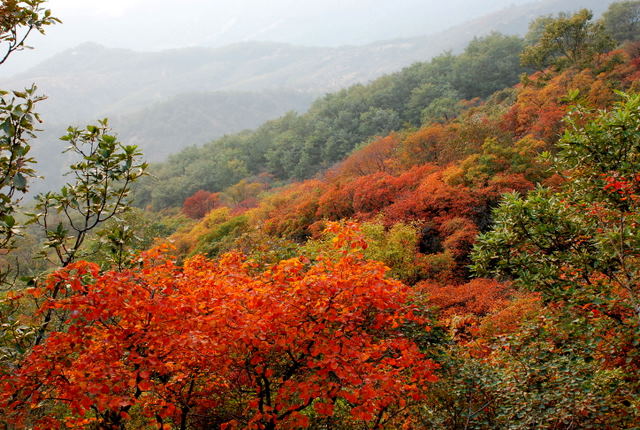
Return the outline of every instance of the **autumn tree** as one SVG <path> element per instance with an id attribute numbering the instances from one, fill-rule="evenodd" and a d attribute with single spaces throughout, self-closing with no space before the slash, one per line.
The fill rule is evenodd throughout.
<path id="1" fill-rule="evenodd" d="M 210 211 L 216 207 L 219 201 L 219 193 L 211 193 L 204 190 L 199 190 L 184 201 L 182 210 L 184 214 L 191 218 L 196 219 L 202 218 Z"/>
<path id="2" fill-rule="evenodd" d="M 41 428 L 65 426 L 119 428 L 132 424 L 185 428 L 243 428 L 266 429 L 304 427 L 339 420 L 348 425 L 398 426 L 415 424 L 407 408 L 424 397 L 437 367 L 420 348 L 428 348 L 428 319 L 421 308 L 419 291 L 386 277 L 384 265 L 364 259 L 361 252 L 366 246 L 355 225 L 331 226 L 341 258 L 310 261 L 303 257 L 283 261 L 258 274 L 240 254 L 228 254 L 213 262 L 199 256 L 178 267 L 159 248 L 142 254 L 139 265 L 126 271 L 101 274 L 95 265 L 78 261 L 53 274 L 44 288 L 30 291 L 36 297 L 64 282 L 68 287 L 68 297 L 47 302 L 41 311 L 52 308 L 68 312 L 70 324 L 67 330 L 52 332 L 45 342 L 32 350 L 19 368 L 0 382 L 0 403 L 5 420 L 14 425 Z"/>
<path id="3" fill-rule="evenodd" d="M 350 177 L 363 176 L 377 172 L 385 172 L 391 169 L 387 160 L 391 158 L 399 144 L 400 137 L 396 134 L 392 134 L 388 136 L 377 138 L 372 141 L 365 144 L 356 150 L 333 170 L 329 175 L 333 175 Z"/>
<path id="4" fill-rule="evenodd" d="M 602 23 L 593 22 L 593 12 L 584 9 L 571 16 L 562 13 L 555 19 L 543 21 L 544 30 L 535 44 L 527 47 L 521 55 L 521 61 L 523 65 L 542 69 L 553 66 L 559 69 L 572 66 L 581 66 L 588 65 L 597 55 L 609 51 L 613 46 L 612 40 L 607 34 Z M 538 32 L 540 27 L 536 26 L 532 30 Z"/>
<path id="5" fill-rule="evenodd" d="M 225 189 L 223 193 L 221 193 L 221 200 L 231 207 L 236 207 L 244 204 L 251 205 L 251 200 L 255 201 L 258 195 L 267 189 L 267 184 L 260 182 L 251 182 L 244 179 Z"/>

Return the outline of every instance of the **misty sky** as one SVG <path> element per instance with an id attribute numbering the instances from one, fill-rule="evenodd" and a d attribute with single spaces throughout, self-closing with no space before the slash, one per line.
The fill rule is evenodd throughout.
<path id="1" fill-rule="evenodd" d="M 112 47 L 130 48 L 137 50 L 157 50 L 190 46 L 219 46 L 249 40 L 285 42 L 302 45 L 333 46 L 348 44 L 364 44 L 380 40 L 429 34 L 512 5 L 526 3 L 532 0 L 49 0 L 48 4 L 56 16 L 63 20 L 63 24 L 50 28 L 47 36 L 29 39 L 36 50 L 19 53 L 1 72 L 5 76 L 19 71 L 61 51 L 89 41 Z"/>

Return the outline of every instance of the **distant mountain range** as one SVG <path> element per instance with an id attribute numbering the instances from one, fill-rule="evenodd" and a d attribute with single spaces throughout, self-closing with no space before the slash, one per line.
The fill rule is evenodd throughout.
<path id="1" fill-rule="evenodd" d="M 138 52 L 122 49 L 110 49 L 89 42 L 55 56 L 24 73 L 1 82 L 3 88 L 18 88 L 35 82 L 49 98 L 41 112 L 52 121 L 82 121 L 92 117 L 133 111 L 184 93 L 223 91 L 296 90 L 316 95 L 337 90 L 356 83 L 366 82 L 387 73 L 393 72 L 416 61 L 424 61 L 447 50 L 461 51 L 473 37 L 496 31 L 511 34 L 524 34 L 531 20 L 539 15 L 587 7 L 597 11 L 603 11 L 613 0 L 548 0 L 520 6 L 515 6 L 436 34 L 414 38 L 390 40 L 367 45 L 332 48 L 299 47 L 285 44 L 261 42 L 246 42 L 219 48 L 187 48 L 157 52 Z"/>
<path id="2" fill-rule="evenodd" d="M 475 37 L 495 31 L 511 34 L 525 34 L 530 21 L 540 15 L 576 10 L 585 7 L 601 13 L 615 0 L 545 0 L 512 7 L 432 35 L 379 42 L 362 46 L 328 47 L 302 47 L 276 43 L 246 42 L 219 48 L 188 48 L 156 52 L 139 52 L 123 49 L 112 49 L 94 44 L 84 44 L 54 56 L 26 72 L 0 82 L 1 88 L 20 88 L 36 82 L 41 91 L 49 97 L 40 107 L 46 129 L 36 155 L 42 159 L 51 159 L 53 149 L 50 140 L 64 132 L 63 124 L 83 124 L 108 115 L 123 141 L 138 144 L 151 161 L 158 161 L 190 144 L 201 144 L 227 133 L 256 126 L 289 110 L 304 111 L 316 96 L 358 83 L 363 83 L 416 62 L 427 60 L 447 50 L 460 51 Z M 45 166 L 41 166 L 49 180 L 43 186 L 57 186 L 56 173 Z"/>
<path id="3" fill-rule="evenodd" d="M 145 148 L 148 160 L 162 160 L 179 148 L 211 140 L 211 135 L 218 136 L 257 127 L 267 121 L 292 110 L 304 112 L 312 101 L 312 97 L 308 93 L 285 91 L 265 91 L 251 92 L 212 92 L 184 93 L 173 97 L 167 101 L 159 102 L 130 114 L 114 114 L 110 119 L 111 124 L 125 142 Z"/>

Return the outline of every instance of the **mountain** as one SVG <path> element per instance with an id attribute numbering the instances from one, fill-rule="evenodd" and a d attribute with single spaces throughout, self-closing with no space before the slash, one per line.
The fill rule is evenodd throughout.
<path id="1" fill-rule="evenodd" d="M 112 128 L 116 130 L 122 141 L 139 146 L 149 161 L 153 162 L 163 160 L 178 149 L 197 144 L 203 144 L 214 138 L 256 127 L 268 120 L 292 110 L 299 112 L 305 111 L 312 102 L 312 97 L 307 93 L 288 91 L 262 91 L 260 92 L 242 92 L 186 93 L 178 95 L 165 102 L 160 102 L 130 114 L 119 114 L 111 118 Z"/>
<path id="2" fill-rule="evenodd" d="M 229 133 L 234 133 L 256 127 L 268 120 L 292 110 L 304 112 L 312 102 L 312 98 L 306 93 L 287 91 L 250 92 L 187 93 L 175 96 L 164 102 L 158 103 L 129 114 L 116 114 L 110 118 L 110 125 L 123 143 L 138 145 L 149 162 L 163 161 L 167 156 L 191 145 L 202 144 Z M 38 161 L 38 171 L 46 180 L 36 180 L 31 188 L 34 193 L 44 192 L 61 185 L 63 179 L 62 175 L 70 161 L 62 151 L 66 144 L 58 139 L 64 135 L 67 125 L 60 123 L 49 123 L 38 137 L 38 143 L 32 147 L 33 155 Z"/>
<path id="3" fill-rule="evenodd" d="M 221 47 L 244 41 L 267 41 L 308 46 L 328 46 L 361 45 L 399 37 L 412 37 L 442 31 L 447 28 L 499 10 L 514 4 L 528 3 L 533 0 L 400 0 L 390 2 L 386 0 L 324 0 L 320 1 L 272 0 L 267 2 L 259 0 L 114 0 L 105 1 L 47 0 L 55 15 L 62 19 L 64 24 L 47 29 L 47 36 L 32 35 L 31 42 L 38 49 L 23 52 L 1 67 L 0 76 L 10 76 L 35 65 L 51 55 L 76 46 L 81 41 L 90 41 L 113 47 L 122 47 L 140 51 L 154 51 L 191 46 Z"/>
<path id="4" fill-rule="evenodd" d="M 614 0 L 547 0 L 509 8 L 436 34 L 411 38 L 389 40 L 361 46 L 325 47 L 306 47 L 266 42 L 245 42 L 218 48 L 187 48 L 154 52 L 139 52 L 123 49 L 111 49 L 92 43 L 87 43 L 57 55 L 22 74 L 1 82 L 3 88 L 20 88 L 35 81 L 50 99 L 40 107 L 44 116 L 55 122 L 84 121 L 91 118 L 136 110 L 179 94 L 193 92 L 277 90 L 284 88 L 319 95 L 362 82 L 367 82 L 384 74 L 396 71 L 417 61 L 424 61 L 447 50 L 458 52 L 474 37 L 498 31 L 510 34 L 524 34 L 530 21 L 536 16 L 588 7 L 599 13 Z"/>
<path id="5" fill-rule="evenodd" d="M 304 111 L 314 97 L 359 83 L 365 83 L 385 74 L 394 72 L 417 61 L 425 61 L 447 50 L 459 52 L 475 37 L 498 31 L 507 33 L 524 34 L 531 19 L 536 16 L 588 7 L 599 13 L 614 0 L 545 0 L 511 7 L 438 33 L 427 36 L 390 40 L 359 46 L 327 47 L 307 47 L 271 42 L 245 42 L 218 48 L 188 48 L 149 52 L 107 48 L 93 43 L 87 43 L 54 56 L 26 72 L 0 82 L 1 88 L 20 88 L 36 82 L 43 93 L 50 97 L 38 107 L 45 121 L 45 135 L 49 141 L 65 130 L 62 124 L 82 124 L 104 117 L 112 117 L 123 138 L 130 138 L 141 145 L 154 161 L 191 144 L 200 144 L 224 134 L 255 126 L 263 121 L 275 118 L 289 110 Z M 56 186 L 59 181 L 53 177 L 58 175 L 43 163 L 40 167 L 48 181 L 44 186 Z M 55 151 L 46 143 L 38 150 L 40 159 L 49 161 Z M 217 94 L 206 101 L 193 94 Z"/>

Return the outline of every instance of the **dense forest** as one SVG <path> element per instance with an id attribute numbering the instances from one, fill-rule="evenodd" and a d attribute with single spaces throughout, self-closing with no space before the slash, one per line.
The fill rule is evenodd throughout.
<path id="1" fill-rule="evenodd" d="M 640 429 L 640 0 L 613 3 L 599 20 L 588 9 L 534 18 L 525 37 L 494 34 L 474 39 L 461 54 L 447 53 L 371 82 L 326 95 L 303 114 L 290 113 L 250 131 L 230 135 L 171 156 L 166 162 L 149 166 L 137 147 L 120 142 L 106 120 L 81 128 L 70 127 L 63 138 L 71 161 L 67 186 L 38 196 L 33 203 L 21 199 L 38 170 L 29 154 L 38 122 L 37 108 L 42 98 L 34 88 L 2 93 L 0 108 L 0 420 L 6 429 L 210 429 Z M 6 2 L 0 8 L 4 61 L 14 54 L 30 30 L 41 31 L 58 22 L 41 0 Z"/>

